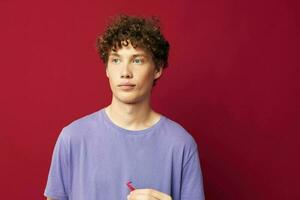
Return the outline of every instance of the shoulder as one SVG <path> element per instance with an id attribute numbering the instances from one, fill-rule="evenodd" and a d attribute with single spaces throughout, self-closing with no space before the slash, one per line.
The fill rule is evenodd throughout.
<path id="1" fill-rule="evenodd" d="M 172 144 L 190 149 L 192 151 L 196 149 L 197 148 L 197 144 L 194 138 L 190 132 L 185 128 L 184 129 L 183 125 L 176 121 L 165 116 L 165 122 L 162 128 L 164 130 L 164 136 L 167 137 L 171 144 Z"/>
<path id="2" fill-rule="evenodd" d="M 85 135 L 91 131 L 92 130 L 96 128 L 99 124 L 98 125 L 99 110 L 88 114 L 87 114 L 72 121 L 65 126 L 63 128 L 61 132 L 60 137 L 67 139 L 79 137 L 81 137 Z"/>

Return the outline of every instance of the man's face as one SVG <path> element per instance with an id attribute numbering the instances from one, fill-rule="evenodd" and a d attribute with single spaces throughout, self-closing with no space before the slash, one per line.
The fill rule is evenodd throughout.
<path id="1" fill-rule="evenodd" d="M 133 48 L 130 42 L 128 46 L 122 46 L 122 48 L 110 52 L 107 64 L 106 74 L 109 79 L 110 86 L 113 94 L 113 98 L 124 103 L 129 104 L 135 104 L 149 99 L 150 98 L 153 81 L 161 76 L 162 72 L 162 67 L 159 71 L 155 69 L 155 65 L 151 56 L 148 52 L 140 48 Z"/>

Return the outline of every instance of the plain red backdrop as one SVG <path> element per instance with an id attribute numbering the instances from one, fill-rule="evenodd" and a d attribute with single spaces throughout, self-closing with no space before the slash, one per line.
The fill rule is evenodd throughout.
<path id="1" fill-rule="evenodd" d="M 41 1 L 1 0 L 0 5 L 0 47 L 1 134 L 0 147 L 1 199 L 43 199 L 43 193 L 47 178 L 53 148 L 58 135 L 63 126 L 78 118 L 95 111 L 109 103 L 111 95 L 108 82 L 104 72 L 104 67 L 95 51 L 95 39 L 97 34 L 102 32 L 109 17 L 121 12 L 136 15 L 155 15 L 161 18 L 163 31 L 171 44 L 170 63 L 153 92 L 153 108 L 183 125 L 193 136 L 198 144 L 204 178 L 206 200 L 233 200 L 300 199 L 299 186 L 300 163 L 298 154 L 300 137 L 299 108 L 300 95 L 299 80 L 299 14 L 297 1 L 228 0 L 170 1 L 94 1 Z"/>

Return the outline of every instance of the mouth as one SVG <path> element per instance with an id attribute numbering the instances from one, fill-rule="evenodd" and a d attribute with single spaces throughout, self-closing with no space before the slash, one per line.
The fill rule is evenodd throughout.
<path id="1" fill-rule="evenodd" d="M 118 86 L 136 86 L 133 84 L 121 84 Z"/>
<path id="2" fill-rule="evenodd" d="M 119 85 L 120 88 L 124 90 L 130 90 L 134 88 L 135 86 L 136 85 L 129 84 L 125 84 L 123 85 Z"/>

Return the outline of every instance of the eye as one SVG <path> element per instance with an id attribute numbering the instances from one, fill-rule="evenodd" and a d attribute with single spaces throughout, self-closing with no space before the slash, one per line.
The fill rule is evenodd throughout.
<path id="1" fill-rule="evenodd" d="M 143 60 L 139 58 L 137 58 L 133 60 L 133 63 L 140 64 L 144 63 L 143 62 Z"/>
<path id="2" fill-rule="evenodd" d="M 120 63 L 120 59 L 118 58 L 112 58 L 111 61 L 112 63 L 116 64 Z"/>

